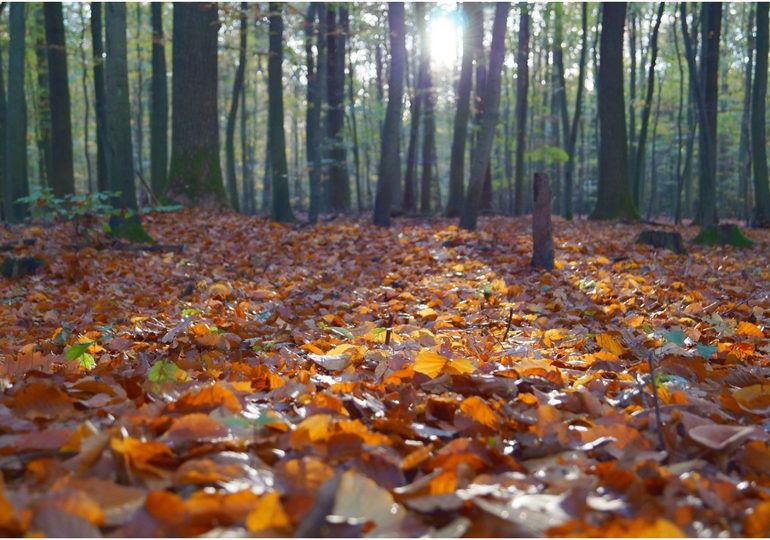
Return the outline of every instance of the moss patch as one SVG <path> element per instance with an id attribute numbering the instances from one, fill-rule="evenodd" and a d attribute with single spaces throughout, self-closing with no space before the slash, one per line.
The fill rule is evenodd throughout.
<path id="1" fill-rule="evenodd" d="M 109 235 L 114 238 L 121 238 L 133 243 L 154 243 L 154 239 L 148 234 L 141 223 L 138 215 L 134 215 L 129 217 L 119 216 L 114 216 L 110 218 L 109 223 L 110 228 Z"/>
<path id="2" fill-rule="evenodd" d="M 754 242 L 745 236 L 735 224 L 725 224 L 722 225 L 710 227 L 701 231 L 691 242 L 708 246 L 725 245 L 729 245 L 744 248 L 750 248 L 754 246 Z"/>

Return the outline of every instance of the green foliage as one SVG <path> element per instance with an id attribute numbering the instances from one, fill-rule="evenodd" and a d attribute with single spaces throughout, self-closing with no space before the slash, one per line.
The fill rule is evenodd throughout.
<path id="1" fill-rule="evenodd" d="M 95 343 L 93 341 L 79 342 L 69 347 L 65 351 L 65 357 L 71 361 L 78 361 L 81 368 L 87 371 L 92 369 L 96 366 L 96 362 L 93 356 L 86 352 L 89 347 Z"/>
<path id="2" fill-rule="evenodd" d="M 525 158 L 534 161 L 542 161 L 545 166 L 565 164 L 569 158 L 568 154 L 563 149 L 559 147 L 545 145 L 537 149 L 525 152 Z"/>
<path id="3" fill-rule="evenodd" d="M 155 362 L 150 369 L 147 377 L 150 382 L 160 385 L 164 382 L 172 382 L 176 380 L 177 371 L 180 371 L 177 365 L 173 361 L 162 359 Z"/>
<path id="4" fill-rule="evenodd" d="M 32 193 L 28 196 L 17 199 L 16 202 L 29 205 L 30 216 L 35 219 L 48 223 L 59 221 L 74 221 L 93 216 L 108 216 L 113 215 L 117 212 L 109 202 L 113 199 L 120 196 L 119 192 L 108 191 L 98 192 L 86 195 L 69 194 L 63 197 L 55 197 L 51 188 L 45 187 Z"/>

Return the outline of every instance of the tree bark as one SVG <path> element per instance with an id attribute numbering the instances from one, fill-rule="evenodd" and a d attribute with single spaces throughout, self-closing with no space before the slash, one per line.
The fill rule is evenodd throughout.
<path id="1" fill-rule="evenodd" d="M 435 173 L 436 158 L 435 153 L 435 129 L 434 98 L 430 62 L 430 50 L 427 37 L 424 33 L 424 19 L 421 23 L 423 27 L 423 38 L 421 42 L 420 78 L 424 81 L 420 86 L 424 108 L 422 116 L 423 128 L 423 140 L 421 156 L 422 165 L 420 195 L 420 212 L 426 214 L 430 212 L 431 200 L 431 188 Z"/>
<path id="2" fill-rule="evenodd" d="M 242 2 L 240 16 L 240 35 L 239 58 L 233 85 L 232 97 L 226 125 L 226 154 L 227 188 L 231 206 L 235 211 L 239 211 L 239 198 L 238 194 L 235 157 L 235 130 L 240 98 L 243 91 L 245 75 L 248 26 L 248 6 L 247 2 Z"/>
<path id="3" fill-rule="evenodd" d="M 3 199 L 5 218 L 8 222 L 15 223 L 21 221 L 28 213 L 27 205 L 15 202 L 20 198 L 28 196 L 29 192 L 27 169 L 27 154 L 26 150 L 27 122 L 24 77 L 25 37 L 25 3 L 11 2 L 9 13 L 9 50 L 7 124 L 5 154 L 5 166 Z"/>
<path id="4" fill-rule="evenodd" d="M 524 211 L 524 159 L 526 148 L 526 130 L 529 70 L 528 66 L 529 46 L 529 26 L 530 20 L 528 4 L 521 2 L 520 7 L 521 11 L 516 62 L 517 75 L 516 90 L 516 104 L 515 108 L 516 122 L 516 147 L 514 193 L 514 215 L 522 215 Z"/>
<path id="5" fill-rule="evenodd" d="M 422 106 L 424 99 L 424 86 L 425 82 L 423 65 L 424 61 L 423 55 L 427 54 L 426 49 L 422 44 L 427 41 L 425 30 L 425 3 L 414 3 L 417 33 L 420 42 L 419 53 L 419 60 L 415 62 L 417 54 L 417 46 L 412 47 L 412 94 L 410 108 L 410 131 L 406 157 L 406 167 L 404 179 L 403 200 L 403 211 L 408 212 L 415 212 L 417 192 L 416 186 L 418 146 L 420 121 L 422 116 Z M 414 66 L 419 66 L 415 72 Z"/>
<path id="6" fill-rule="evenodd" d="M 165 51 L 165 38 L 163 30 L 162 13 L 162 3 L 154 1 L 151 5 L 152 33 L 152 71 L 150 132 L 151 186 L 154 193 L 157 197 L 164 196 L 167 188 L 168 140 L 168 102 L 166 68 Z"/>
<path id="7" fill-rule="evenodd" d="M 554 268 L 554 247 L 552 235 L 551 208 L 551 194 L 548 176 L 543 173 L 535 173 L 533 185 L 534 193 L 534 201 L 532 223 L 533 256 L 531 262 L 532 267 L 550 270 Z"/>
<path id="8" fill-rule="evenodd" d="M 105 133 L 106 126 L 104 68 L 103 53 L 102 2 L 91 2 L 91 27 L 93 58 L 94 94 L 97 144 L 97 183 L 99 192 L 108 190 L 107 178 Z"/>
<path id="9" fill-rule="evenodd" d="M 172 146 L 169 170 L 169 197 L 185 204 L 199 203 L 219 205 L 226 202 L 219 155 L 219 130 L 217 112 L 217 42 L 218 20 L 216 3 L 200 4 L 175 2 L 173 28 L 172 133 Z"/>
<path id="10" fill-rule="evenodd" d="M 744 75 L 744 92 L 739 145 L 738 164 L 738 206 L 737 211 L 740 217 L 748 223 L 751 218 L 751 212 L 749 198 L 749 184 L 752 173 L 751 164 L 751 145 L 750 122 L 752 99 L 752 76 L 755 44 L 754 33 L 754 20 L 755 16 L 754 5 L 748 3 L 744 6 L 748 11 L 746 32 L 747 36 L 747 60 Z"/>
<path id="11" fill-rule="evenodd" d="M 343 136 L 344 124 L 345 52 L 346 36 L 342 29 L 344 19 L 348 18 L 348 9 L 340 4 L 338 8 L 340 20 L 336 21 L 334 9 L 330 8 L 327 13 L 328 35 L 327 47 L 328 53 L 328 67 L 327 89 L 328 109 L 326 121 L 327 128 L 328 144 L 327 157 L 329 164 L 327 190 L 327 197 L 331 211 L 344 213 L 349 212 L 351 202 L 350 183 L 346 160 L 347 153 Z"/>
<path id="12" fill-rule="evenodd" d="M 305 45 L 308 80 L 306 90 L 306 100 L 307 104 L 306 115 L 306 151 L 309 186 L 309 199 L 308 222 L 312 224 L 317 223 L 320 203 L 320 188 L 322 160 L 320 142 L 320 129 L 322 101 L 321 90 L 321 75 L 325 76 L 326 67 L 324 58 L 322 66 L 322 55 L 325 55 L 325 41 L 326 7 L 325 3 L 310 3 L 305 21 Z M 313 38 L 316 33 L 315 28 L 315 21 L 318 17 L 317 37 L 316 41 L 318 53 L 317 66 L 313 52 Z"/>
<path id="13" fill-rule="evenodd" d="M 770 187 L 768 183 L 768 171 L 766 139 L 766 106 L 768 67 L 768 2 L 758 2 L 756 12 L 756 62 L 751 101 L 751 134 L 755 197 L 755 206 L 754 225 L 761 227 L 770 227 Z"/>
<path id="14" fill-rule="evenodd" d="M 2 60 L 2 54 L 0 54 L 0 194 L 5 194 L 7 173 L 6 168 L 6 146 L 8 122 L 7 121 L 7 102 L 4 72 L 4 68 Z M 3 212 L 2 200 L 4 196 L 0 198 L 0 213 Z M 0 15 L 6 5 L 4 2 L 0 7 Z"/>
<path id="15" fill-rule="evenodd" d="M 577 83 L 577 93 L 575 99 L 575 106 L 572 121 L 567 137 L 567 146 L 568 160 L 565 169 L 565 180 L 564 217 L 570 221 L 573 217 L 573 197 L 574 183 L 575 155 L 582 105 L 582 97 L 584 89 L 584 85 L 586 61 L 588 47 L 587 38 L 587 4 L 583 3 L 581 9 L 581 25 L 582 31 L 581 50 L 579 62 L 579 67 Z M 562 67 L 561 73 L 562 75 L 562 84 L 564 84 L 564 72 Z M 566 110 L 566 94 L 564 100 Z"/>
<path id="16" fill-rule="evenodd" d="M 391 47 L 391 65 L 389 77 L 388 101 L 385 119 L 382 130 L 381 145 L 381 154 L 373 220 L 374 225 L 385 227 L 390 226 L 390 210 L 393 203 L 393 196 L 396 191 L 396 185 L 400 183 L 400 171 L 401 167 L 400 152 L 400 132 L 404 84 L 405 38 L 404 3 L 390 2 L 388 6 L 388 13 Z"/>
<path id="17" fill-rule="evenodd" d="M 33 30 L 35 38 L 35 53 L 37 66 L 37 86 L 36 99 L 33 103 L 32 118 L 36 119 L 37 135 L 39 181 L 41 185 L 50 187 L 51 178 L 53 167 L 52 159 L 51 122 L 48 57 L 45 33 L 44 7 L 39 5 L 31 12 L 35 15 Z"/>
<path id="18" fill-rule="evenodd" d="M 81 67 L 81 88 L 83 93 L 84 105 L 84 155 L 86 166 L 86 171 L 88 186 L 88 190 L 91 194 L 99 188 L 93 184 L 93 178 L 90 153 L 90 102 L 88 88 L 87 63 L 87 59 L 85 46 L 86 42 L 86 34 L 88 26 L 86 22 L 84 7 L 84 3 L 78 3 L 78 11 L 81 27 L 79 46 L 79 52 Z"/>
<path id="19" fill-rule="evenodd" d="M 460 227 L 467 230 L 475 230 L 480 208 L 483 185 L 489 164 L 492 145 L 499 112 L 502 67 L 505 54 L 505 38 L 507 17 L 510 7 L 509 2 L 497 2 L 495 8 L 495 14 L 489 64 L 483 97 L 484 111 L 482 116 L 478 139 L 472 162 L 469 186 L 460 220 Z"/>
<path id="20" fill-rule="evenodd" d="M 472 10 L 479 9 L 477 5 L 465 2 L 462 6 L 467 30 L 463 36 L 463 50 L 461 68 L 457 92 L 457 101 L 454 119 L 453 135 L 450 158 L 449 189 L 448 202 L 446 212 L 446 217 L 459 217 L 462 208 L 464 192 L 465 158 L 466 145 L 468 137 L 468 123 L 470 115 L 470 100 L 472 81 L 473 57 L 473 50 L 472 46 L 474 39 L 472 34 L 479 30 L 471 25 L 472 15 Z"/>
<path id="21" fill-rule="evenodd" d="M 629 174 L 627 137 L 623 88 L 623 32 L 627 3 L 612 3 L 604 2 L 602 6 L 602 29 L 600 43 L 599 88 L 599 116 L 600 128 L 599 173 L 597 200 L 591 219 L 628 219 L 635 220 L 639 218 L 632 196 Z"/>
<path id="22" fill-rule="evenodd" d="M 55 195 L 59 197 L 74 193 L 72 134 L 70 112 L 70 101 L 63 15 L 61 2 L 47 2 L 43 4 L 47 50 L 49 90 L 48 94 L 51 123 L 51 166 L 49 181 Z"/>
<path id="23" fill-rule="evenodd" d="M 349 123 L 351 131 L 354 166 L 356 193 L 356 203 L 358 212 L 363 212 L 363 200 L 361 176 L 359 136 L 358 130 L 355 100 L 354 74 L 355 74 L 351 51 L 350 41 L 347 40 L 346 54 L 348 63 L 348 83 L 347 87 L 348 91 L 349 107 Z M 343 31 L 346 35 L 350 36 L 349 21 L 347 15 L 343 19 Z"/>

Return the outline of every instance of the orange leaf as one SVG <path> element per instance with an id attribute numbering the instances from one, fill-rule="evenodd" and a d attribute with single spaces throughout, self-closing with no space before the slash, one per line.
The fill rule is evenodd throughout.
<path id="1" fill-rule="evenodd" d="M 744 531 L 748 536 L 755 537 L 766 537 L 770 536 L 770 501 L 765 501 L 756 506 L 751 514 L 748 515 L 744 523 Z"/>
<path id="2" fill-rule="evenodd" d="M 763 338 L 764 334 L 760 328 L 752 323 L 745 321 L 741 321 L 735 331 L 735 334 L 740 335 L 759 338 Z"/>
<path id="3" fill-rule="evenodd" d="M 273 491 L 261 497 L 254 508 L 248 515 L 246 519 L 246 527 L 248 531 L 254 533 L 273 530 L 281 531 L 289 528 L 291 523 L 289 518 L 280 502 L 280 494 L 276 491 Z"/>
<path id="4" fill-rule="evenodd" d="M 596 342 L 601 348 L 619 356 L 623 354 L 625 350 L 624 348 L 615 337 L 608 333 L 603 333 L 596 336 Z"/>
<path id="5" fill-rule="evenodd" d="M 413 368 L 415 372 L 423 373 L 424 374 L 431 378 L 435 378 L 442 373 L 449 359 L 427 349 L 423 349 L 417 354 Z"/>
<path id="6" fill-rule="evenodd" d="M 465 399 L 460 406 L 461 411 L 477 422 L 493 429 L 496 429 L 500 426 L 498 420 L 492 408 L 482 399 L 476 396 L 472 396 Z"/>

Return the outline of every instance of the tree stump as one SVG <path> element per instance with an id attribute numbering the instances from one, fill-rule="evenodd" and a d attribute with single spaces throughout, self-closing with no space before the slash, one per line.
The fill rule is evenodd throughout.
<path id="1" fill-rule="evenodd" d="M 677 254 L 686 254 L 687 252 L 684 246 L 683 238 L 680 233 L 657 230 L 645 230 L 640 233 L 636 240 L 636 244 L 644 244 L 659 248 L 667 249 Z"/>
<path id="2" fill-rule="evenodd" d="M 754 246 L 754 242 L 744 235 L 736 224 L 721 224 L 703 230 L 691 242 L 706 245 L 729 245 L 737 247 L 749 248 Z"/>
<path id="3" fill-rule="evenodd" d="M 533 252 L 531 266 L 536 268 L 553 269 L 554 265 L 554 247 L 552 235 L 551 208 L 551 194 L 548 176 L 544 173 L 537 172 L 534 176 L 534 200 L 532 226 Z"/>

